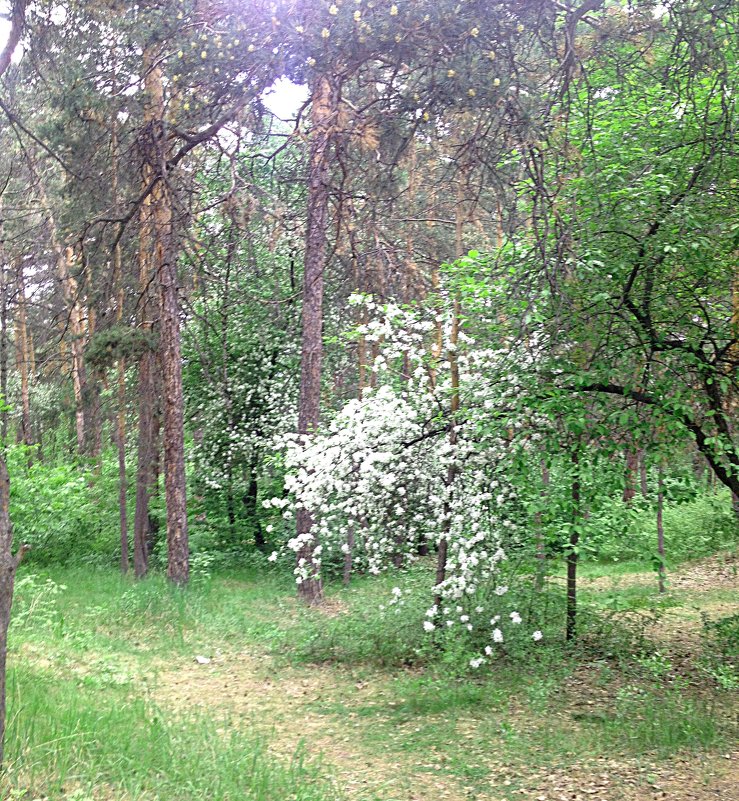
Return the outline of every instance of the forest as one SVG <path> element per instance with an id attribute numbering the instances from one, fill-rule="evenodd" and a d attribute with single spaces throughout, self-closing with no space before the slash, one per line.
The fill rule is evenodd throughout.
<path id="1" fill-rule="evenodd" d="M 731 0 L 0 0 L 0 798 L 4 801 L 707 801 L 739 801 L 739 3 Z"/>

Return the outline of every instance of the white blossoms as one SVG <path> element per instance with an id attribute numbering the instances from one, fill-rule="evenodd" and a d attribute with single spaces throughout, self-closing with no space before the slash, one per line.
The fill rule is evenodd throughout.
<path id="1" fill-rule="evenodd" d="M 511 456 L 510 433 L 514 428 L 507 411 L 519 388 L 516 372 L 532 362 L 531 354 L 481 348 L 468 336 L 460 336 L 456 349 L 448 349 L 454 319 L 451 309 L 434 310 L 431 317 L 393 303 L 381 305 L 363 295 L 350 296 L 350 306 L 363 306 L 363 322 L 356 334 L 381 349 L 373 364 L 375 387 L 365 389 L 362 397 L 348 402 L 325 428 L 309 435 L 283 437 L 279 444 L 284 453 L 285 495 L 265 501 L 263 506 L 292 521 L 298 509 L 307 510 L 313 522 L 310 532 L 289 539 L 286 548 L 307 558 L 294 569 L 297 583 L 320 573 L 323 563 L 338 563 L 376 575 L 385 570 L 410 565 L 417 559 L 421 545 L 431 552 L 445 542 L 447 555 L 443 581 L 427 590 L 440 600 L 424 613 L 423 631 L 490 632 L 494 644 L 505 641 L 501 615 L 519 626 L 523 618 L 497 604 L 491 619 L 490 596 L 503 597 L 510 589 L 501 581 L 501 567 L 507 559 L 501 543 L 516 534 L 517 499 L 509 477 Z M 453 391 L 452 365 L 459 373 L 459 391 L 465 399 L 465 418 L 456 422 L 454 439 L 439 422 L 448 411 Z M 387 605 L 397 614 L 413 614 L 402 589 L 396 586 Z M 431 355 L 430 347 L 439 327 L 446 345 L 444 353 Z M 469 664 L 479 668 L 493 652 L 490 645 Z M 404 365 L 405 380 L 397 382 L 397 364 Z"/>

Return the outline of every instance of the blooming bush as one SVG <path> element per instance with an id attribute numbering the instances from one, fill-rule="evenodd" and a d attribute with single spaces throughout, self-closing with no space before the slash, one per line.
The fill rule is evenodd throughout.
<path id="1" fill-rule="evenodd" d="M 373 365 L 377 386 L 344 406 L 325 429 L 308 436 L 285 436 L 280 443 L 285 450 L 285 496 L 265 500 L 264 505 L 291 521 L 299 507 L 308 511 L 314 523 L 308 532 L 290 538 L 285 548 L 298 554 L 307 545 L 312 546 L 312 559 L 299 559 L 294 570 L 298 584 L 322 569 L 329 555 L 341 553 L 349 566 L 376 574 L 390 567 L 408 566 L 427 550 L 444 550 L 433 591 L 436 601 L 428 610 L 423 627 L 428 632 L 459 625 L 471 632 L 476 626 L 489 628 L 491 645 L 473 660 L 475 667 L 484 664 L 494 645 L 505 641 L 505 628 L 523 622 L 518 612 L 484 618 L 485 605 L 480 603 L 480 594 L 504 596 L 508 588 L 498 581 L 499 565 L 507 558 L 502 543 L 517 537 L 517 496 L 508 477 L 514 441 L 522 426 L 511 402 L 519 388 L 517 375 L 527 362 L 521 355 L 476 348 L 473 339 L 461 333 L 450 336 L 454 323 L 452 310 L 432 320 L 391 303 L 378 310 L 372 299 L 354 298 L 380 315 L 358 331 L 368 342 L 381 342 L 381 352 Z M 427 348 L 428 333 L 439 325 L 447 329 L 448 345 L 446 359 Z M 402 605 L 402 591 L 396 587 L 388 605 Z"/>

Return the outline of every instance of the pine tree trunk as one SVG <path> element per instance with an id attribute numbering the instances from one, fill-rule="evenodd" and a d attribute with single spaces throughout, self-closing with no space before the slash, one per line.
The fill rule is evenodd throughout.
<path id="1" fill-rule="evenodd" d="M 29 366 L 27 324 L 26 297 L 23 259 L 19 258 L 16 262 L 17 306 L 16 344 L 16 359 L 21 381 L 21 421 L 19 441 L 29 448 L 32 444 L 29 381 Z"/>
<path id="2" fill-rule="evenodd" d="M 36 162 L 32 154 L 27 153 L 27 161 L 41 206 L 46 215 L 49 227 L 51 244 L 55 258 L 57 273 L 67 311 L 66 327 L 70 335 L 71 370 L 75 403 L 75 429 L 78 453 L 84 454 L 87 446 L 85 411 L 85 399 L 87 391 L 87 381 L 84 354 L 86 342 L 86 333 L 81 311 L 78 283 L 72 271 L 76 259 L 73 249 L 62 245 L 53 211 L 48 199 L 43 181 L 38 171 Z"/>
<path id="3" fill-rule="evenodd" d="M 186 484 L 184 438 L 184 398 L 183 391 L 177 269 L 171 196 L 165 173 L 152 193 L 156 269 L 159 279 L 160 293 L 160 351 L 163 397 L 163 454 L 167 518 L 168 578 L 176 584 L 185 585 L 189 578 L 189 550 L 186 499 Z M 161 84 L 161 74 L 158 69 L 151 72 Z M 161 124 L 162 116 L 157 121 Z"/>
<path id="4" fill-rule="evenodd" d="M 154 447 L 153 432 L 154 402 L 154 354 L 147 348 L 139 361 L 138 394 L 139 401 L 138 416 L 138 446 L 136 488 L 136 502 L 134 522 L 134 571 L 137 579 L 146 575 L 148 568 L 148 554 L 147 543 L 149 532 L 149 508 L 151 473 L 151 465 Z"/>
<path id="5" fill-rule="evenodd" d="M 8 386 L 8 297 L 9 291 L 6 268 L 0 264 L 0 275 L 1 283 L 0 290 L 2 294 L 0 301 L 0 396 L 2 396 L 3 408 L 0 413 L 1 425 L 0 433 L 2 438 L 0 445 L 4 448 L 7 444 L 8 430 L 8 412 L 7 408 Z"/>
<path id="6" fill-rule="evenodd" d="M 309 158 L 308 207 L 303 297 L 301 367 L 298 433 L 307 434 L 315 431 L 319 423 L 322 363 L 323 295 L 329 196 L 329 151 L 338 103 L 338 91 L 325 76 L 318 76 L 313 87 L 311 116 L 312 128 Z M 298 586 L 299 597 L 308 604 L 319 604 L 323 598 L 322 581 L 313 559 L 313 550 L 319 544 L 315 538 L 303 544 L 297 555 L 297 560 L 308 566 L 308 576 Z M 307 509 L 298 509 L 296 516 L 297 537 L 307 537 L 313 526 L 313 521 Z"/>

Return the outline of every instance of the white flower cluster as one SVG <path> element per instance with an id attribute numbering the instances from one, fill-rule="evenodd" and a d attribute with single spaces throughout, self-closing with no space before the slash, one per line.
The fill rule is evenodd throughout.
<path id="1" fill-rule="evenodd" d="M 287 506 L 282 513 L 289 516 L 301 507 L 309 512 L 314 523 L 308 534 L 290 539 L 286 547 L 296 553 L 307 544 L 313 545 L 313 565 L 320 571 L 323 559 L 333 551 L 350 557 L 353 567 L 376 574 L 390 566 L 401 567 L 417 559 L 421 546 L 433 551 L 446 541 L 447 555 L 444 579 L 432 589 L 440 602 L 429 610 L 423 626 L 426 631 L 460 624 L 470 631 L 482 624 L 479 597 L 503 596 L 508 588 L 498 582 L 500 564 L 506 559 L 501 540 L 517 530 L 511 513 L 515 506 L 515 493 L 506 479 L 512 433 L 521 425 L 504 414 L 508 401 L 518 390 L 510 353 L 478 349 L 472 339 L 460 332 L 457 346 L 443 358 L 428 349 L 429 333 L 439 326 L 449 334 L 452 321 L 448 313 L 429 320 L 391 303 L 379 309 L 380 316 L 360 328 L 367 341 L 380 343 L 382 349 L 373 366 L 379 386 L 344 405 L 326 429 L 310 436 L 290 436 L 280 439 L 285 452 Z M 503 643 L 503 633 L 496 619 L 489 623 L 491 643 Z M 373 301 L 354 295 L 349 302 L 365 304 L 370 312 L 379 311 Z M 461 412 L 453 419 L 450 400 L 459 391 Z M 311 565 L 298 564 L 295 569 L 296 581 L 304 580 Z M 452 361 L 459 372 L 459 386 L 452 386 Z M 517 612 L 509 613 L 512 626 L 522 622 Z M 273 499 L 264 505 L 284 507 L 284 499 Z M 390 605 L 403 603 L 397 587 Z"/>

